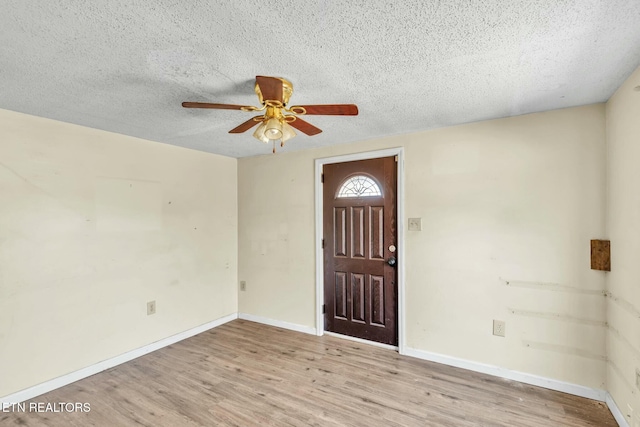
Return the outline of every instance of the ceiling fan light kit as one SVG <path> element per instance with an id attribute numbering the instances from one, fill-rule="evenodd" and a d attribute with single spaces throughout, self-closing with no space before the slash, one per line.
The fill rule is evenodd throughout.
<path id="1" fill-rule="evenodd" d="M 230 131 L 228 133 L 243 133 L 259 123 L 261 123 L 252 135 L 263 143 L 273 143 L 273 153 L 276 152 L 276 142 L 279 141 L 282 148 L 285 142 L 296 136 L 295 128 L 309 136 L 317 135 L 323 131 L 298 117 L 304 115 L 358 115 L 358 107 L 354 104 L 334 104 L 295 106 L 286 108 L 293 91 L 293 85 L 288 80 L 276 77 L 256 76 L 255 91 L 262 106 L 261 107 L 195 102 L 183 102 L 182 106 L 186 108 L 233 109 L 248 112 L 264 111 L 263 115 L 253 117 Z"/>
<path id="2" fill-rule="evenodd" d="M 266 137 L 271 140 L 276 140 L 281 139 L 283 134 L 282 129 L 282 123 L 276 118 L 274 117 L 269 119 L 265 122 L 266 126 L 264 132 Z"/>
<path id="3" fill-rule="evenodd" d="M 254 137 L 260 141 L 265 143 L 269 143 L 270 142 L 264 132 L 266 127 L 266 123 L 264 122 L 262 123 L 261 123 L 253 134 Z"/>
<path id="4" fill-rule="evenodd" d="M 297 135 L 291 126 L 285 121 L 282 125 L 282 130 L 283 134 L 282 138 L 282 142 L 281 146 L 284 146 L 284 142 L 285 142 L 290 139 L 291 139 Z"/>

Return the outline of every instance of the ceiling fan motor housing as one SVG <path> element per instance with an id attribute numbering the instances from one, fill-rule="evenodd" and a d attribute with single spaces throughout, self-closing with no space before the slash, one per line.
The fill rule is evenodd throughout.
<path id="1" fill-rule="evenodd" d="M 282 82 L 282 101 L 283 107 L 287 105 L 291 96 L 293 92 L 293 86 L 291 82 L 283 78 L 279 77 L 272 77 Z M 259 99 L 260 104 L 264 105 L 266 100 L 264 98 L 258 82 L 256 82 L 254 90 L 257 95 Z M 281 101 L 279 100 L 269 100 L 272 101 Z"/>

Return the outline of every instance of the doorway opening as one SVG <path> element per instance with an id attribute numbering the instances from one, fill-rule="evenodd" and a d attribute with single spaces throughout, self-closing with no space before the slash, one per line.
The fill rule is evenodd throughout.
<path id="1" fill-rule="evenodd" d="M 405 347 L 404 278 L 404 167 L 403 148 L 397 148 L 319 159 L 315 161 L 316 239 L 316 330 L 318 335 L 334 332 L 344 337 L 398 349 L 402 355 Z"/>

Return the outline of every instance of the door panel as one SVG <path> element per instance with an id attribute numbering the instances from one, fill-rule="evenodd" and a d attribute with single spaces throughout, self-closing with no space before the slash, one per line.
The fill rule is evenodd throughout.
<path id="1" fill-rule="evenodd" d="M 351 253 L 353 258 L 365 258 L 364 251 L 364 207 L 353 207 L 351 210 L 351 246 L 352 250 Z"/>
<path id="2" fill-rule="evenodd" d="M 347 276 L 345 272 L 335 272 L 335 316 L 343 319 L 347 319 Z"/>
<path id="3" fill-rule="evenodd" d="M 334 229 L 335 255 L 344 257 L 347 254 L 346 247 L 347 238 L 346 233 L 346 208 L 342 207 L 334 209 L 335 214 Z"/>
<path id="4" fill-rule="evenodd" d="M 371 323 L 377 325 L 384 326 L 384 280 L 382 276 L 376 276 L 372 275 L 370 279 L 371 287 Z"/>
<path id="5" fill-rule="evenodd" d="M 365 323 L 365 274 L 360 274 L 352 273 L 352 319 L 354 322 Z"/>
<path id="6" fill-rule="evenodd" d="M 325 330 L 397 346 L 397 300 L 396 269 L 385 261 L 390 257 L 399 255 L 388 250 L 391 245 L 397 246 L 396 237 L 396 194 L 397 170 L 395 158 L 384 158 L 324 165 L 323 211 L 325 299 Z"/>
<path id="7" fill-rule="evenodd" d="M 373 259 L 384 260 L 384 230 L 383 226 L 384 222 L 383 216 L 384 212 L 384 208 L 379 206 L 373 206 L 369 208 L 370 216 L 370 241 L 369 245 L 370 249 L 370 258 Z"/>

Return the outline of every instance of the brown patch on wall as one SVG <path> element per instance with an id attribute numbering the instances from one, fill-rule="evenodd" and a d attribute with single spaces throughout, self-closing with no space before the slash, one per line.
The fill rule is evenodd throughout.
<path id="1" fill-rule="evenodd" d="M 596 270 L 607 271 L 611 271 L 610 252 L 610 240 L 591 240 L 591 269 Z"/>

